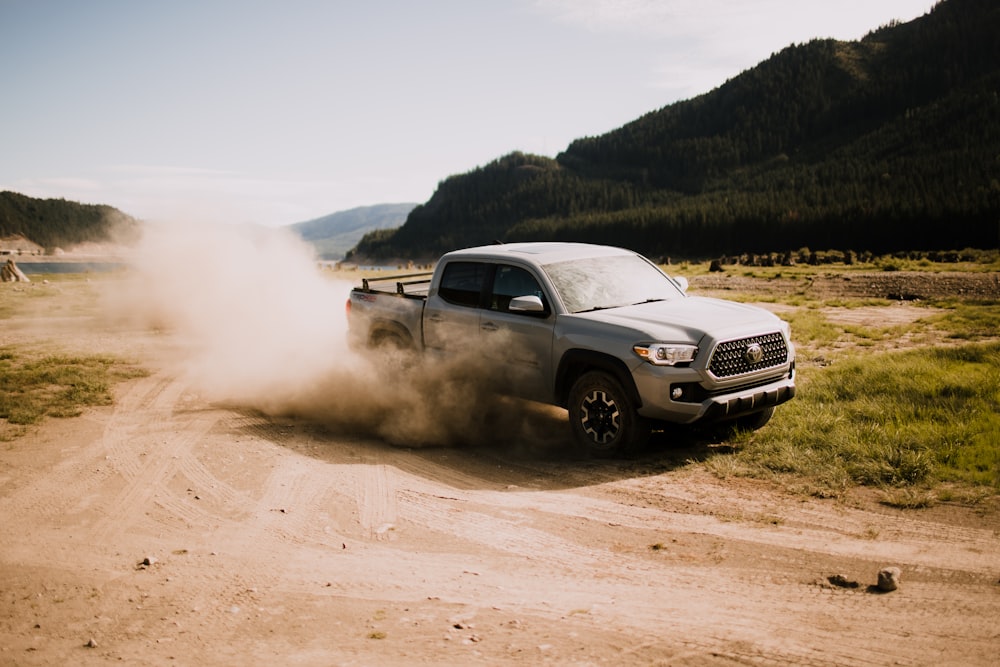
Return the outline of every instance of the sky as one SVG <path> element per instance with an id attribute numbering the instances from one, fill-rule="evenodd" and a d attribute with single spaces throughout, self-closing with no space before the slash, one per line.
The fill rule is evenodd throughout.
<path id="1" fill-rule="evenodd" d="M 0 0 L 0 188 L 31 196 L 110 205 L 142 220 L 286 225 L 361 206 L 427 201 L 440 182 L 516 151 L 554 157 L 577 138 L 603 134 L 669 104 L 705 93 L 790 45 L 820 38 L 855 40 L 891 21 L 908 21 L 930 11 L 933 0 L 201 0 Z"/>

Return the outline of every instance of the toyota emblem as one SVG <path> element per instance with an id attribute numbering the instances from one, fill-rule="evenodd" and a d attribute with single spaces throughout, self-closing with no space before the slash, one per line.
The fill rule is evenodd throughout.
<path id="1" fill-rule="evenodd" d="M 744 356 L 745 360 L 751 365 L 759 363 L 762 360 L 764 352 L 760 344 L 754 343 L 747 347 Z"/>

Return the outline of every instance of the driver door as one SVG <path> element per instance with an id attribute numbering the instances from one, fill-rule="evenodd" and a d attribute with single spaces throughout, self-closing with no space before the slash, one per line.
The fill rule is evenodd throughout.
<path id="1" fill-rule="evenodd" d="M 525 398 L 545 401 L 551 398 L 553 381 L 552 356 L 553 316 L 549 300 L 539 282 L 529 270 L 518 266 L 499 264 L 494 268 L 486 305 L 480 317 L 479 328 L 480 347 L 498 368 L 498 379 L 508 393 Z M 524 296 L 535 296 L 542 300 L 543 312 L 525 312 L 510 309 L 511 299 Z"/>

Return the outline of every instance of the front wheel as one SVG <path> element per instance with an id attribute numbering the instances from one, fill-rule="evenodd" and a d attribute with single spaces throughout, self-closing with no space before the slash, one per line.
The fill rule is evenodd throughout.
<path id="1" fill-rule="evenodd" d="M 605 458 L 632 453 L 647 443 L 651 429 L 650 421 L 638 415 L 635 404 L 616 378 L 604 371 L 591 371 L 581 376 L 575 383 L 570 391 L 568 409 L 571 428 L 576 441 L 592 456 Z"/>

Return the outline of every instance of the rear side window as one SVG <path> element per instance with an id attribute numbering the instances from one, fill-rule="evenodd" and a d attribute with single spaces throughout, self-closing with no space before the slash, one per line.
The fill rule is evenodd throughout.
<path id="1" fill-rule="evenodd" d="M 479 307 L 481 300 L 481 295 L 487 272 L 487 264 L 473 262 L 450 262 L 445 266 L 438 292 L 441 297 L 446 301 L 453 304 L 472 307 Z"/>

